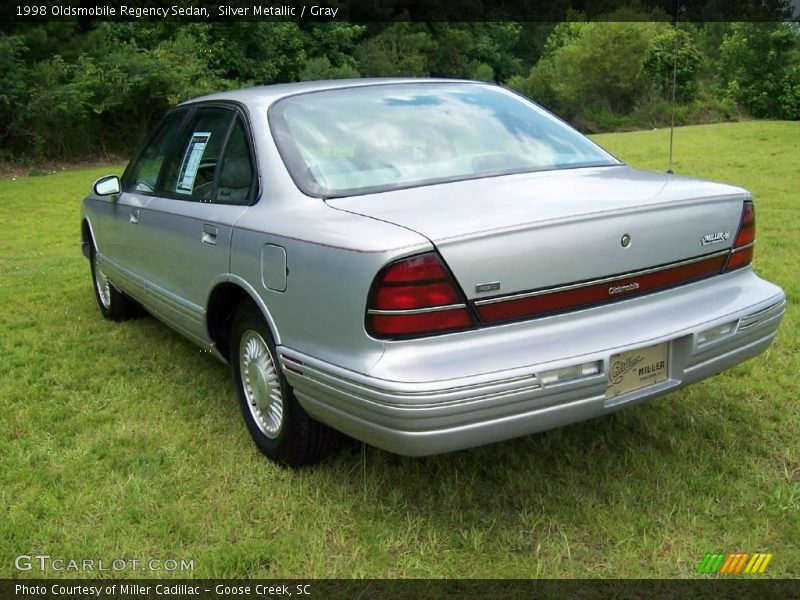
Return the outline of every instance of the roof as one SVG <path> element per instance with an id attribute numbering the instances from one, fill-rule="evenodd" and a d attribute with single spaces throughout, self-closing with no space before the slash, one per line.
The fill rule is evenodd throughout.
<path id="1" fill-rule="evenodd" d="M 479 83 L 467 80 L 436 78 L 361 78 L 357 79 L 343 79 L 312 81 L 267 85 L 220 92 L 191 99 L 181 104 L 212 100 L 226 100 L 240 102 L 244 104 L 269 104 L 281 98 L 300 93 L 342 88 L 350 88 L 367 86 L 410 83 L 427 83 L 431 82 L 444 83 Z"/>

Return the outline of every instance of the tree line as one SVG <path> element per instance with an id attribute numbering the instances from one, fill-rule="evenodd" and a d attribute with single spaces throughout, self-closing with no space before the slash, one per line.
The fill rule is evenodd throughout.
<path id="1" fill-rule="evenodd" d="M 27 162 L 127 155 L 139 142 L 142 135 L 169 106 L 192 97 L 219 90 L 298 80 L 383 76 L 429 76 L 466 78 L 496 82 L 520 91 L 587 132 L 663 126 L 670 121 L 674 80 L 677 124 L 744 118 L 800 119 L 800 27 L 792 22 L 680 23 L 676 27 L 662 11 L 637 12 L 626 9 L 591 22 L 579 12 L 558 23 L 481 22 L 477 23 L 419 22 L 366 23 L 224 22 L 182 24 L 171 22 L 55 22 L 0 24 L 0 162 Z"/>

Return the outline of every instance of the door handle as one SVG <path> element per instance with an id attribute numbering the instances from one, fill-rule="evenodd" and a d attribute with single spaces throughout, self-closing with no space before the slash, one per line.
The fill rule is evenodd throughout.
<path id="1" fill-rule="evenodd" d="M 212 245 L 216 245 L 218 232 L 218 228 L 216 226 L 209 224 L 203 224 L 203 231 L 201 240 L 203 244 Z"/>
<path id="2" fill-rule="evenodd" d="M 138 208 L 134 208 L 131 212 L 129 220 L 131 224 L 138 224 L 139 218 L 139 210 Z"/>

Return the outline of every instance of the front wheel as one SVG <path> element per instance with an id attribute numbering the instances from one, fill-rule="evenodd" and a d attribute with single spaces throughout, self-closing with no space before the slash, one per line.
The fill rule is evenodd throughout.
<path id="1" fill-rule="evenodd" d="M 239 307 L 233 318 L 230 340 L 230 361 L 234 383 L 244 419 L 251 436 L 261 452 L 274 461 L 287 466 L 296 467 L 317 462 L 329 455 L 336 446 L 337 432 L 311 418 L 298 403 L 279 366 L 274 341 L 259 311 L 252 303 L 248 302 Z"/>

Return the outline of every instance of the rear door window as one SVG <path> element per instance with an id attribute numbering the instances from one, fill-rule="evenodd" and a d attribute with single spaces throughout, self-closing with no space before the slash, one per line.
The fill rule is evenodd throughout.
<path id="1" fill-rule="evenodd" d="M 251 198 L 253 179 L 253 165 L 246 131 L 241 119 L 238 117 L 228 140 L 220 168 L 217 188 L 214 201 L 218 203 L 233 204 L 248 204 Z"/>

